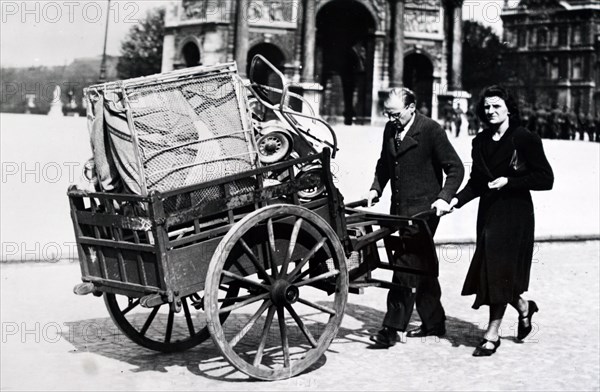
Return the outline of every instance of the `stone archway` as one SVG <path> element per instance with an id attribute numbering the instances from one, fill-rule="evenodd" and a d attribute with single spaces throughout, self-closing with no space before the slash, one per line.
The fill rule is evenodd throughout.
<path id="1" fill-rule="evenodd" d="M 282 50 L 277 46 L 271 43 L 266 42 L 262 42 L 252 46 L 248 52 L 247 59 L 248 59 L 246 67 L 246 75 L 249 75 L 252 59 L 255 55 L 259 54 L 263 56 L 276 67 L 283 72 L 285 61 L 286 61 L 285 56 Z"/>
<path id="2" fill-rule="evenodd" d="M 321 7 L 317 13 L 316 22 L 317 31 L 316 36 L 316 79 L 324 88 L 321 113 L 328 119 L 343 117 L 345 124 L 350 124 L 354 121 L 366 122 L 370 120 L 372 96 L 374 44 L 374 33 L 376 29 L 376 24 L 372 13 L 360 2 L 356 0 L 331 0 Z"/>
<path id="3" fill-rule="evenodd" d="M 195 41 L 190 40 L 183 44 L 181 51 L 181 57 L 186 68 L 187 67 L 191 67 L 195 66 L 200 65 L 201 56 L 200 55 L 200 51 L 198 46 Z"/>
<path id="4" fill-rule="evenodd" d="M 424 54 L 415 52 L 404 57 L 404 62 L 403 85 L 416 93 L 418 102 L 417 103 L 417 108 L 421 109 L 423 105 L 427 110 L 428 115 L 431 116 L 432 112 L 432 99 L 434 76 L 433 77 L 434 67 L 430 59 Z"/>

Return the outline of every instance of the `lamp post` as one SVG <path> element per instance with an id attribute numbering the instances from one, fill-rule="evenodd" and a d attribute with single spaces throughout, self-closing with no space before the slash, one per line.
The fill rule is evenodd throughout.
<path id="1" fill-rule="evenodd" d="M 106 80 L 106 51 L 107 39 L 109 20 L 110 6 L 111 0 L 108 0 L 108 4 L 105 29 L 104 42 L 102 58 L 100 68 L 100 73 L 98 81 L 98 83 L 104 83 Z"/>

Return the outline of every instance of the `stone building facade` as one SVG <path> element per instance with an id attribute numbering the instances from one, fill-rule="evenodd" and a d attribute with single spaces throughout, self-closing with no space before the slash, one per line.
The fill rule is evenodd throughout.
<path id="1" fill-rule="evenodd" d="M 561 108 L 565 106 L 578 112 L 600 114 L 600 0 L 521 0 L 515 8 L 504 8 L 502 15 L 504 31 L 504 40 L 510 47 L 505 56 L 506 64 L 515 71 L 511 83 L 518 88 L 521 99 L 533 104 L 550 106 L 557 105 Z"/>
<path id="2" fill-rule="evenodd" d="M 419 98 L 418 107 L 424 106 L 433 118 L 437 118 L 441 106 L 454 98 L 465 97 L 461 91 L 462 41 L 462 0 L 176 0 L 167 11 L 162 70 L 166 71 L 177 68 L 236 60 L 240 74 L 246 76 L 252 56 L 262 54 L 284 72 L 295 89 L 316 102 L 322 116 L 330 120 L 343 120 L 347 122 L 369 123 L 381 118 L 381 96 L 388 88 L 403 85 L 416 91 Z"/>

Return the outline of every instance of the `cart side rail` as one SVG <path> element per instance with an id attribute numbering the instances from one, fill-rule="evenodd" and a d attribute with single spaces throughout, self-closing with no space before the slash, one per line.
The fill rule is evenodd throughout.
<path id="1" fill-rule="evenodd" d="M 236 222 L 243 218 L 246 214 L 266 205 L 278 203 L 302 205 L 316 212 L 328 221 L 340 236 L 344 238 L 343 206 L 332 179 L 329 164 L 329 152 L 326 148 L 322 153 L 244 172 L 167 192 L 153 192 L 147 196 L 101 193 L 70 189 L 68 193 L 71 204 L 71 213 L 75 229 L 83 280 L 94 283 L 96 290 L 117 292 L 131 296 L 138 296 L 154 293 L 171 297 L 202 290 L 208 264 L 220 240 Z M 298 191 L 319 186 L 327 187 L 327 192 L 320 197 L 309 201 L 299 199 Z M 321 163 L 320 175 L 296 177 L 297 167 L 315 162 Z M 219 188 L 224 197 L 198 201 L 193 198 L 197 191 L 208 188 Z M 263 183 L 263 176 L 272 171 L 286 172 L 289 178 L 280 183 Z M 237 182 L 252 183 L 252 189 L 235 192 Z M 185 207 L 173 210 L 166 207 L 175 205 Z"/>

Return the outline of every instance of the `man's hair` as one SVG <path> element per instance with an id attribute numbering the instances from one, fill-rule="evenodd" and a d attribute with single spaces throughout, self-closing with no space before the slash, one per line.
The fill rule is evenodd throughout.
<path id="1" fill-rule="evenodd" d="M 491 97 L 496 97 L 500 98 L 504 101 L 509 113 L 509 122 L 511 126 L 520 125 L 520 113 L 516 102 L 507 89 L 498 85 L 491 85 L 482 91 L 477 107 L 477 114 L 483 123 L 489 124 L 484 107 L 485 99 Z"/>
<path id="2" fill-rule="evenodd" d="M 400 99 L 403 103 L 405 107 L 409 106 L 411 104 L 416 104 L 417 98 L 415 93 L 411 90 L 407 88 L 401 87 L 393 88 L 388 92 L 387 97 L 384 102 L 384 105 L 386 105 L 392 100 L 396 99 Z"/>

